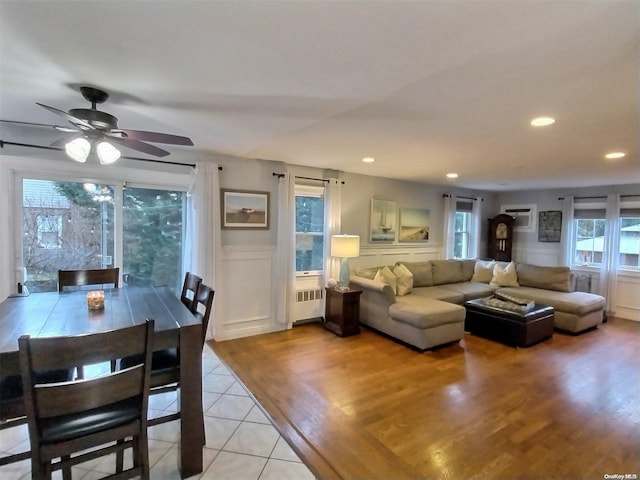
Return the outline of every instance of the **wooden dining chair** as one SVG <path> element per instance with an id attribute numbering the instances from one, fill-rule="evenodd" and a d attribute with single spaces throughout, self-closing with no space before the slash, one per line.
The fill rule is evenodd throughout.
<path id="1" fill-rule="evenodd" d="M 27 423 L 26 410 L 25 412 L 23 389 L 19 363 L 0 359 L 0 431 L 20 426 Z M 44 383 L 67 381 L 73 378 L 74 372 L 74 368 L 48 372 L 44 374 L 40 374 L 38 381 Z M 0 466 L 25 460 L 30 458 L 30 450 L 20 452 L 0 457 Z"/>
<path id="2" fill-rule="evenodd" d="M 175 348 L 154 351 L 152 357 L 151 390 L 149 395 L 155 395 L 175 391 L 180 387 L 180 367 L 179 350 Z M 212 309 L 215 291 L 210 287 L 201 282 L 194 298 L 194 315 L 202 322 L 202 342 L 199 348 L 203 348 L 209 321 Z M 162 416 L 149 419 L 147 423 L 151 426 L 176 420 L 180 418 L 180 411 Z M 120 368 L 125 368 L 137 360 L 128 357 L 120 362 Z"/>
<path id="3" fill-rule="evenodd" d="M 139 476 L 144 479 L 149 479 L 149 467 L 147 429 L 147 416 L 154 321 L 149 320 L 141 324 L 116 330 L 72 336 L 34 338 L 24 335 L 18 340 L 25 409 L 28 421 L 31 452 L 32 479 L 51 479 L 52 471 L 62 469 L 65 480 L 71 478 L 71 466 L 116 452 L 116 477 L 121 479 Z M 131 356 L 139 357 L 141 361 L 125 369 L 106 373 L 96 377 L 56 383 L 40 383 L 38 375 L 54 370 L 71 368 L 77 364 L 96 364 Z M 123 471 L 123 452 L 129 448 L 133 449 L 133 467 Z"/>
<path id="4" fill-rule="evenodd" d="M 58 291 L 62 292 L 65 287 L 95 285 L 104 285 L 113 284 L 115 289 L 119 287 L 119 268 L 107 268 L 103 269 L 64 270 L 58 270 Z"/>
<path id="5" fill-rule="evenodd" d="M 193 311 L 193 307 L 194 301 L 198 288 L 202 281 L 202 278 L 194 274 L 187 272 L 184 280 L 181 295 L 181 301 L 189 310 Z"/>

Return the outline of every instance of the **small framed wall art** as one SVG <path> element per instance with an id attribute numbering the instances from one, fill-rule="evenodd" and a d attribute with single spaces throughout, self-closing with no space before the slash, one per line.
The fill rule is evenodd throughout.
<path id="1" fill-rule="evenodd" d="M 269 192 L 221 189 L 222 229 L 269 229 L 269 213 L 270 199 Z"/>
<path id="2" fill-rule="evenodd" d="M 538 242 L 545 242 L 558 243 L 561 241 L 562 219 L 562 211 L 539 211 L 538 232 Z"/>
<path id="3" fill-rule="evenodd" d="M 370 243 L 389 243 L 394 242 L 396 238 L 397 218 L 397 206 L 396 202 L 390 201 L 371 199 L 371 206 L 370 231 Z"/>

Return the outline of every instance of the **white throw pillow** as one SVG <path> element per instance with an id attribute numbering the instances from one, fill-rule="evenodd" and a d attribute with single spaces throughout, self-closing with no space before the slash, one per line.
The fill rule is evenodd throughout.
<path id="1" fill-rule="evenodd" d="M 385 267 L 379 269 L 374 279 L 375 282 L 384 283 L 389 284 L 393 291 L 396 295 L 397 287 L 397 279 L 396 277 L 388 266 L 383 266 Z"/>
<path id="2" fill-rule="evenodd" d="M 393 269 L 393 273 L 396 277 L 397 281 L 397 288 L 396 295 L 402 296 L 410 294 L 413 286 L 413 274 L 409 271 L 407 267 L 402 264 L 398 264 Z"/>
<path id="3" fill-rule="evenodd" d="M 486 261 L 482 260 L 476 260 L 473 277 L 471 278 L 471 282 L 490 283 L 493 277 L 493 271 L 496 264 L 495 260 L 490 260 Z"/>
<path id="4" fill-rule="evenodd" d="M 499 263 L 494 266 L 492 281 L 491 279 L 490 286 L 495 287 L 519 287 L 519 284 L 517 280 L 517 274 L 516 267 L 514 262 L 510 262 L 506 267 L 501 266 Z"/>

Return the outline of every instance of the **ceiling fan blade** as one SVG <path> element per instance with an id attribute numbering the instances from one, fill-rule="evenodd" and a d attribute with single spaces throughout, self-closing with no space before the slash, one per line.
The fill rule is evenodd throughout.
<path id="1" fill-rule="evenodd" d="M 75 139 L 83 136 L 82 132 L 74 135 L 62 137 L 63 138 L 58 139 L 50 144 L 51 147 L 63 147 L 69 142 Z"/>
<path id="2" fill-rule="evenodd" d="M 143 142 L 135 139 L 114 137 L 109 136 L 109 140 L 114 142 L 126 147 L 159 157 L 164 157 L 171 154 L 170 152 L 149 144 Z"/>
<path id="3" fill-rule="evenodd" d="M 187 137 L 163 133 L 146 131 L 123 129 L 119 129 L 117 130 L 112 130 L 112 133 L 123 132 L 126 134 L 127 138 L 132 139 L 157 143 L 192 146 L 194 145 L 191 139 Z"/>
<path id="4" fill-rule="evenodd" d="M 74 132 L 79 131 L 71 127 L 59 126 L 58 125 L 46 124 L 30 122 L 21 121 L 5 120 L 0 119 L 0 122 L 14 124 L 19 125 L 32 126 L 49 128 L 53 128 L 59 131 L 68 132 Z"/>
<path id="5" fill-rule="evenodd" d="M 62 116 L 75 125 L 84 127 L 90 130 L 95 130 L 95 127 L 89 123 L 76 117 L 69 114 L 61 110 L 36 102 L 36 104 L 58 115 Z"/>

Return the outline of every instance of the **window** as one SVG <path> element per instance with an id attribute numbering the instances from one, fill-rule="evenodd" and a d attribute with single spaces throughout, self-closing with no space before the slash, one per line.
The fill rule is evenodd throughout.
<path id="1" fill-rule="evenodd" d="M 324 188 L 304 185 L 296 185 L 295 190 L 296 247 L 296 273 L 321 273 L 324 269 Z"/>
<path id="2" fill-rule="evenodd" d="M 640 204 L 628 204 L 622 203 L 620 215 L 620 233 L 619 256 L 619 267 L 640 267 Z"/>
<path id="3" fill-rule="evenodd" d="M 586 204 L 576 203 L 574 213 L 574 236 L 575 240 L 574 265 L 598 267 L 602 265 L 606 234 L 606 205 L 602 203 L 592 203 Z M 619 231 L 619 242 L 617 246 L 619 258 L 619 267 L 628 268 L 638 268 L 640 264 L 640 204 L 636 202 L 622 202 L 617 224 Z"/>
<path id="4" fill-rule="evenodd" d="M 574 229 L 575 247 L 574 264 L 585 266 L 599 266 L 602 262 L 602 256 L 604 245 L 606 218 L 606 209 L 604 204 L 580 204 L 576 203 L 576 207 L 574 211 Z"/>
<path id="5" fill-rule="evenodd" d="M 183 219 L 186 192 L 173 190 L 99 184 L 45 180 L 23 179 L 22 258 L 22 267 L 26 273 L 25 281 L 32 292 L 57 291 L 57 270 L 62 269 L 85 269 L 121 266 L 124 284 L 168 285 L 178 291 L 182 280 Z M 115 254 L 115 243 L 122 244 L 122 249 L 118 259 Z M 122 221 L 114 222 L 121 211 Z"/>
<path id="6" fill-rule="evenodd" d="M 454 243 L 453 258 L 460 259 L 469 258 L 472 223 L 472 213 L 473 205 L 472 201 L 462 199 L 458 199 L 456 203 L 455 221 L 454 228 Z"/>

